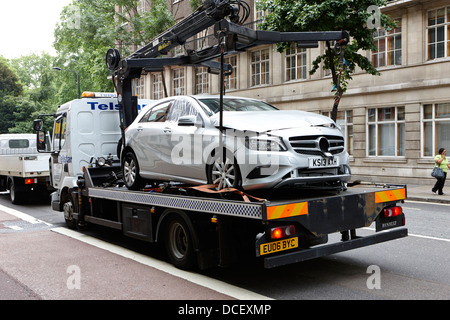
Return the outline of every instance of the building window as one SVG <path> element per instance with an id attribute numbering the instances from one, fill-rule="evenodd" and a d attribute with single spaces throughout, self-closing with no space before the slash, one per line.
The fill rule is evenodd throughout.
<path id="1" fill-rule="evenodd" d="M 447 149 L 450 144 L 450 103 L 442 103 L 438 104 L 427 104 L 423 105 L 422 126 L 423 140 L 423 146 L 422 148 L 424 157 L 434 157 L 439 149 L 443 147 Z"/>
<path id="2" fill-rule="evenodd" d="M 152 74 L 152 99 L 157 100 L 162 99 L 164 96 L 164 86 L 161 73 L 156 73 Z"/>
<path id="3" fill-rule="evenodd" d="M 286 81 L 297 80 L 302 79 L 306 79 L 307 75 L 306 49 L 302 48 L 297 48 L 297 44 L 292 44 L 290 48 L 286 50 L 286 56 L 285 61 L 286 65 L 285 70 L 285 77 Z"/>
<path id="4" fill-rule="evenodd" d="M 353 155 L 353 111 L 351 110 L 348 110 L 344 111 L 338 111 L 336 122 L 337 124 L 341 129 L 344 135 L 345 141 L 345 147 L 349 155 Z M 331 112 L 322 112 L 322 114 L 328 117 L 331 117 Z"/>
<path id="5" fill-rule="evenodd" d="M 260 50 L 254 51 L 251 54 L 251 87 L 260 85 L 269 84 L 269 70 L 270 62 L 269 58 L 270 56 L 269 49 L 264 49 Z"/>
<path id="6" fill-rule="evenodd" d="M 177 56 L 184 55 L 185 51 L 184 53 L 184 47 L 181 45 L 177 45 L 179 46 L 175 46 L 172 50 L 173 54 L 173 56 Z"/>
<path id="7" fill-rule="evenodd" d="M 367 120 L 367 130 L 366 130 L 368 145 L 368 156 L 405 156 L 405 107 L 388 107 L 386 108 L 372 108 L 368 109 Z"/>
<path id="8" fill-rule="evenodd" d="M 201 68 L 194 68 L 195 74 L 195 93 L 198 94 L 204 94 L 209 92 L 209 80 L 207 68 L 203 67 L 199 67 Z"/>
<path id="9" fill-rule="evenodd" d="M 387 31 L 383 28 L 380 28 L 375 31 L 373 35 L 374 37 L 374 43 L 377 48 L 377 51 L 372 53 L 372 63 L 375 68 L 389 66 L 398 65 L 402 65 L 402 50 L 401 27 L 401 19 L 396 20 L 398 27 Z"/>
<path id="10" fill-rule="evenodd" d="M 144 99 L 145 97 L 145 80 L 146 76 L 142 75 L 140 78 L 136 79 L 135 80 L 135 93 L 139 100 L 140 99 Z"/>
<path id="11" fill-rule="evenodd" d="M 178 69 L 174 69 L 172 72 L 173 94 L 174 96 L 183 95 L 185 94 L 185 75 L 184 68 L 180 68 Z"/>
<path id="12" fill-rule="evenodd" d="M 225 81 L 225 89 L 228 90 L 234 90 L 238 89 L 237 81 L 238 77 L 237 64 L 237 57 L 236 55 L 228 57 L 225 57 L 224 62 L 224 63 L 229 64 L 232 66 L 232 74 L 228 76 L 226 76 Z"/>
<path id="13" fill-rule="evenodd" d="M 268 12 L 266 11 L 268 10 L 262 10 L 260 7 L 260 0 L 255 0 L 255 22 L 255 30 L 261 29 L 259 28 L 259 24 L 263 22 L 264 19 Z"/>
<path id="14" fill-rule="evenodd" d="M 450 7 L 446 7 L 428 11 L 427 18 L 427 50 L 428 60 L 431 60 L 439 58 L 446 57 L 450 56 Z"/>
<path id="15" fill-rule="evenodd" d="M 205 30 L 200 32 L 195 35 L 194 38 L 195 50 L 201 50 L 206 48 L 209 47 L 208 42 L 208 29 Z"/>

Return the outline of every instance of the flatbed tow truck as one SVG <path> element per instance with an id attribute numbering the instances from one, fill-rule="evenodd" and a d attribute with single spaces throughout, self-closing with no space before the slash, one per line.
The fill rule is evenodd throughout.
<path id="1" fill-rule="evenodd" d="M 167 254 L 175 266 L 182 268 L 191 268 L 196 262 L 201 269 L 219 264 L 225 266 L 249 255 L 263 259 L 265 268 L 271 268 L 307 260 L 400 238 L 407 236 L 404 213 L 398 203 L 406 199 L 406 186 L 396 185 L 372 185 L 351 187 L 341 194 L 326 195 L 322 193 L 299 196 L 298 191 L 286 192 L 286 190 L 271 191 L 269 197 L 263 199 L 259 193 L 257 197 L 234 190 L 228 190 L 227 195 L 210 194 L 195 187 L 178 185 L 169 186 L 164 190 L 129 191 L 125 188 L 105 187 L 97 186 L 91 172 L 97 170 L 86 168 L 83 178 L 79 180 L 78 198 L 80 202 L 78 208 L 82 208 L 74 217 L 79 220 L 103 225 L 123 231 L 125 235 L 151 242 L 161 241 L 165 243 Z M 368 227 L 375 222 L 376 232 L 371 235 L 361 237 L 356 235 L 356 229 Z M 327 244 L 329 234 L 341 232 L 341 241 Z"/>
<path id="2" fill-rule="evenodd" d="M 112 119 L 110 115 L 97 116 L 96 112 L 116 112 L 120 133 L 93 133 L 91 140 L 92 148 L 87 148 L 82 140 L 78 145 L 84 150 L 91 150 L 90 159 L 76 159 L 77 145 L 72 140 L 77 139 L 76 118 L 74 105 L 59 108 L 55 116 L 51 169 L 54 186 L 57 190 L 52 196 L 53 210 L 63 211 L 69 228 L 84 227 L 88 222 L 123 231 L 124 235 L 150 242 L 163 243 L 170 261 L 178 268 L 187 269 L 197 266 L 202 269 L 218 265 L 225 266 L 241 261 L 243 256 L 262 259 L 267 269 L 396 239 L 407 236 L 404 214 L 400 205 L 407 197 L 406 185 L 390 185 L 350 188 L 340 193 L 315 192 L 311 190 L 283 189 L 247 194 L 239 190 L 227 189 L 216 191 L 210 186 L 192 186 L 170 183 L 138 191 L 130 191 L 121 184 L 120 147 L 119 138 L 125 141 L 124 129 L 136 118 L 139 103 L 132 92 L 132 79 L 140 77 L 142 71 L 160 71 L 167 65 L 203 65 L 223 77 L 231 70 L 231 66 L 224 64 L 224 54 L 242 51 L 257 45 L 284 42 L 296 42 L 301 47 L 315 47 L 318 41 L 335 41 L 340 45 L 345 45 L 349 38 L 347 32 L 295 32 L 285 33 L 248 29 L 238 23 L 246 19 L 239 16 L 239 8 L 244 5 L 244 1 L 218 0 L 206 0 L 197 11 L 125 59 L 121 58 L 117 49 L 110 49 L 106 56 L 107 67 L 112 71 L 117 98 L 103 103 L 100 98 L 88 101 L 93 119 Z M 189 52 L 185 56 L 170 58 L 159 58 L 177 45 L 183 45 L 187 39 L 212 26 L 218 41 L 213 47 Z M 41 150 L 46 149 L 41 119 L 36 119 L 34 125 Z M 362 237 L 356 234 L 357 229 L 368 227 L 375 223 L 375 233 Z M 341 233 L 341 240 L 328 244 L 328 234 Z M 86 139 L 88 128 L 81 129 L 78 139 Z M 107 137 L 108 148 L 100 146 L 103 137 Z M 55 185 L 55 168 L 58 172 L 59 184 Z M 101 126 L 113 127 L 103 120 Z M 223 80 L 219 93 L 223 95 Z M 91 165 L 79 165 L 83 161 Z M 81 99 L 75 103 L 82 106 Z M 211 60 L 219 57 L 220 62 Z M 62 133 L 64 127 L 68 134 Z M 66 153 L 68 147 L 72 153 Z"/>

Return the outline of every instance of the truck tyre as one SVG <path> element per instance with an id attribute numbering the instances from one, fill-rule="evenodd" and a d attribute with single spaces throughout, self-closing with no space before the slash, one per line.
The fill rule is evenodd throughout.
<path id="1" fill-rule="evenodd" d="M 139 172 L 139 165 L 135 156 L 134 153 L 130 151 L 126 153 L 122 163 L 122 167 L 123 179 L 125 184 L 128 189 L 133 190 L 139 190 L 145 186 L 145 181 L 140 177 Z"/>
<path id="2" fill-rule="evenodd" d="M 166 251 L 171 263 L 176 267 L 185 270 L 191 269 L 195 263 L 195 254 L 193 242 L 190 229 L 184 220 L 179 215 L 172 215 L 169 219 L 165 234 L 165 245 Z"/>
<path id="3" fill-rule="evenodd" d="M 72 197 L 69 195 L 67 195 L 64 200 L 63 207 L 63 211 L 66 224 L 68 228 L 72 229 L 76 229 L 77 223 L 76 219 L 74 219 L 73 215 L 74 209 L 74 205 Z"/>
<path id="4" fill-rule="evenodd" d="M 23 193 L 21 192 L 16 191 L 16 188 L 14 182 L 11 182 L 10 187 L 10 199 L 12 204 L 21 204 L 23 201 Z"/>

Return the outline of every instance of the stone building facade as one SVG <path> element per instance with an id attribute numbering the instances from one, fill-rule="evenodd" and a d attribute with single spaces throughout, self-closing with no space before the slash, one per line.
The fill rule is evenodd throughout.
<path id="1" fill-rule="evenodd" d="M 338 122 L 346 134 L 347 149 L 351 155 L 351 166 L 354 179 L 375 182 L 431 184 L 435 181 L 430 175 L 434 156 L 441 147 L 450 148 L 450 2 L 438 0 L 399 0 L 390 2 L 380 10 L 399 22 L 399 27 L 390 31 L 374 29 L 374 38 L 379 49 L 376 53 L 366 52 L 367 57 L 372 60 L 381 75 L 376 77 L 359 71 L 354 74 L 347 91 L 340 102 Z M 333 104 L 331 78 L 325 70 L 320 70 L 313 75 L 308 74 L 314 58 L 325 50 L 325 43 L 320 43 L 318 49 L 292 49 L 282 53 L 277 52 L 274 45 L 260 46 L 236 55 L 227 56 L 227 63 L 232 64 L 235 73 L 227 79 L 227 94 L 262 99 L 282 109 L 296 109 L 325 114 L 329 114 Z M 208 74 L 204 68 L 182 67 L 166 67 L 164 73 L 148 73 L 135 82 L 135 91 L 141 98 L 158 99 L 164 97 L 164 86 L 168 95 L 213 93 L 219 93 L 219 76 Z M 168 0 L 172 12 L 178 22 L 192 12 L 188 0 Z M 249 26 L 257 27 L 256 22 L 264 13 L 257 10 L 253 0 L 246 1 L 252 9 L 249 20 Z M 208 34 L 200 34 L 186 46 L 201 46 L 208 38 Z M 184 49 L 180 47 L 173 55 L 181 54 Z"/>

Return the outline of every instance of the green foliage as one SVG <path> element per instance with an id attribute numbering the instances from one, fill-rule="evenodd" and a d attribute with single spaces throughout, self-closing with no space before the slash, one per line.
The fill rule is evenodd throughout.
<path id="1" fill-rule="evenodd" d="M 106 50 L 117 46 L 117 42 L 121 47 L 122 55 L 128 55 L 134 46 L 140 46 L 147 43 L 163 31 L 173 25 L 174 21 L 167 7 L 165 0 L 151 0 L 146 1 L 147 8 L 151 8 L 149 12 L 137 10 L 138 0 L 73 0 L 72 4 L 65 7 L 61 15 L 61 20 L 55 30 L 55 47 L 58 53 L 56 64 L 62 69 L 75 71 L 81 74 L 81 91 L 95 91 L 110 92 L 114 90 L 111 80 L 108 80 L 108 72 L 105 62 Z M 58 97 L 65 102 L 77 97 L 77 90 L 76 75 L 72 72 L 62 72 L 59 76 L 62 84 L 59 89 Z M 120 12 L 116 12 L 116 8 L 120 8 Z"/>
<path id="2" fill-rule="evenodd" d="M 165 0 L 157 0 L 147 1 L 147 3 L 150 7 L 150 11 L 137 11 L 137 0 L 116 0 L 117 4 L 122 8 L 122 11 L 116 14 L 117 21 L 116 38 L 123 46 L 122 50 L 125 55 L 130 53 L 129 47 L 133 45 L 140 46 L 149 43 L 151 40 L 170 27 L 175 23 L 174 19 L 167 7 L 167 4 Z"/>
<path id="3" fill-rule="evenodd" d="M 1 98 L 7 95 L 18 96 L 22 93 L 23 89 L 16 74 L 10 69 L 5 62 L 0 61 L 0 98 Z"/>
<path id="4" fill-rule="evenodd" d="M 193 11 L 197 10 L 201 5 L 202 7 L 203 1 L 201 0 L 189 0 L 189 3 Z"/>
<path id="5" fill-rule="evenodd" d="M 174 20 L 167 7 L 165 0 L 146 0 L 146 7 L 151 8 L 150 12 L 137 11 L 138 0 L 73 0 L 71 4 L 65 7 L 61 13 L 60 20 L 55 29 L 55 41 L 54 46 L 57 52 L 57 56 L 53 57 L 47 53 L 33 54 L 10 60 L 0 57 L 0 126 L 0 133 L 15 132 L 32 132 L 32 121 L 40 114 L 51 114 L 55 112 L 59 104 L 78 98 L 77 74 L 80 75 L 81 91 L 91 91 L 110 92 L 114 90 L 112 81 L 108 79 L 108 72 L 105 62 L 106 53 L 108 49 L 116 47 L 118 43 L 123 45 L 122 55 L 128 54 L 132 45 L 138 46 L 148 42 L 160 33 L 174 24 Z M 116 8 L 123 8 L 122 13 L 116 13 Z M 63 71 L 55 71 L 52 67 L 59 67 Z"/>

